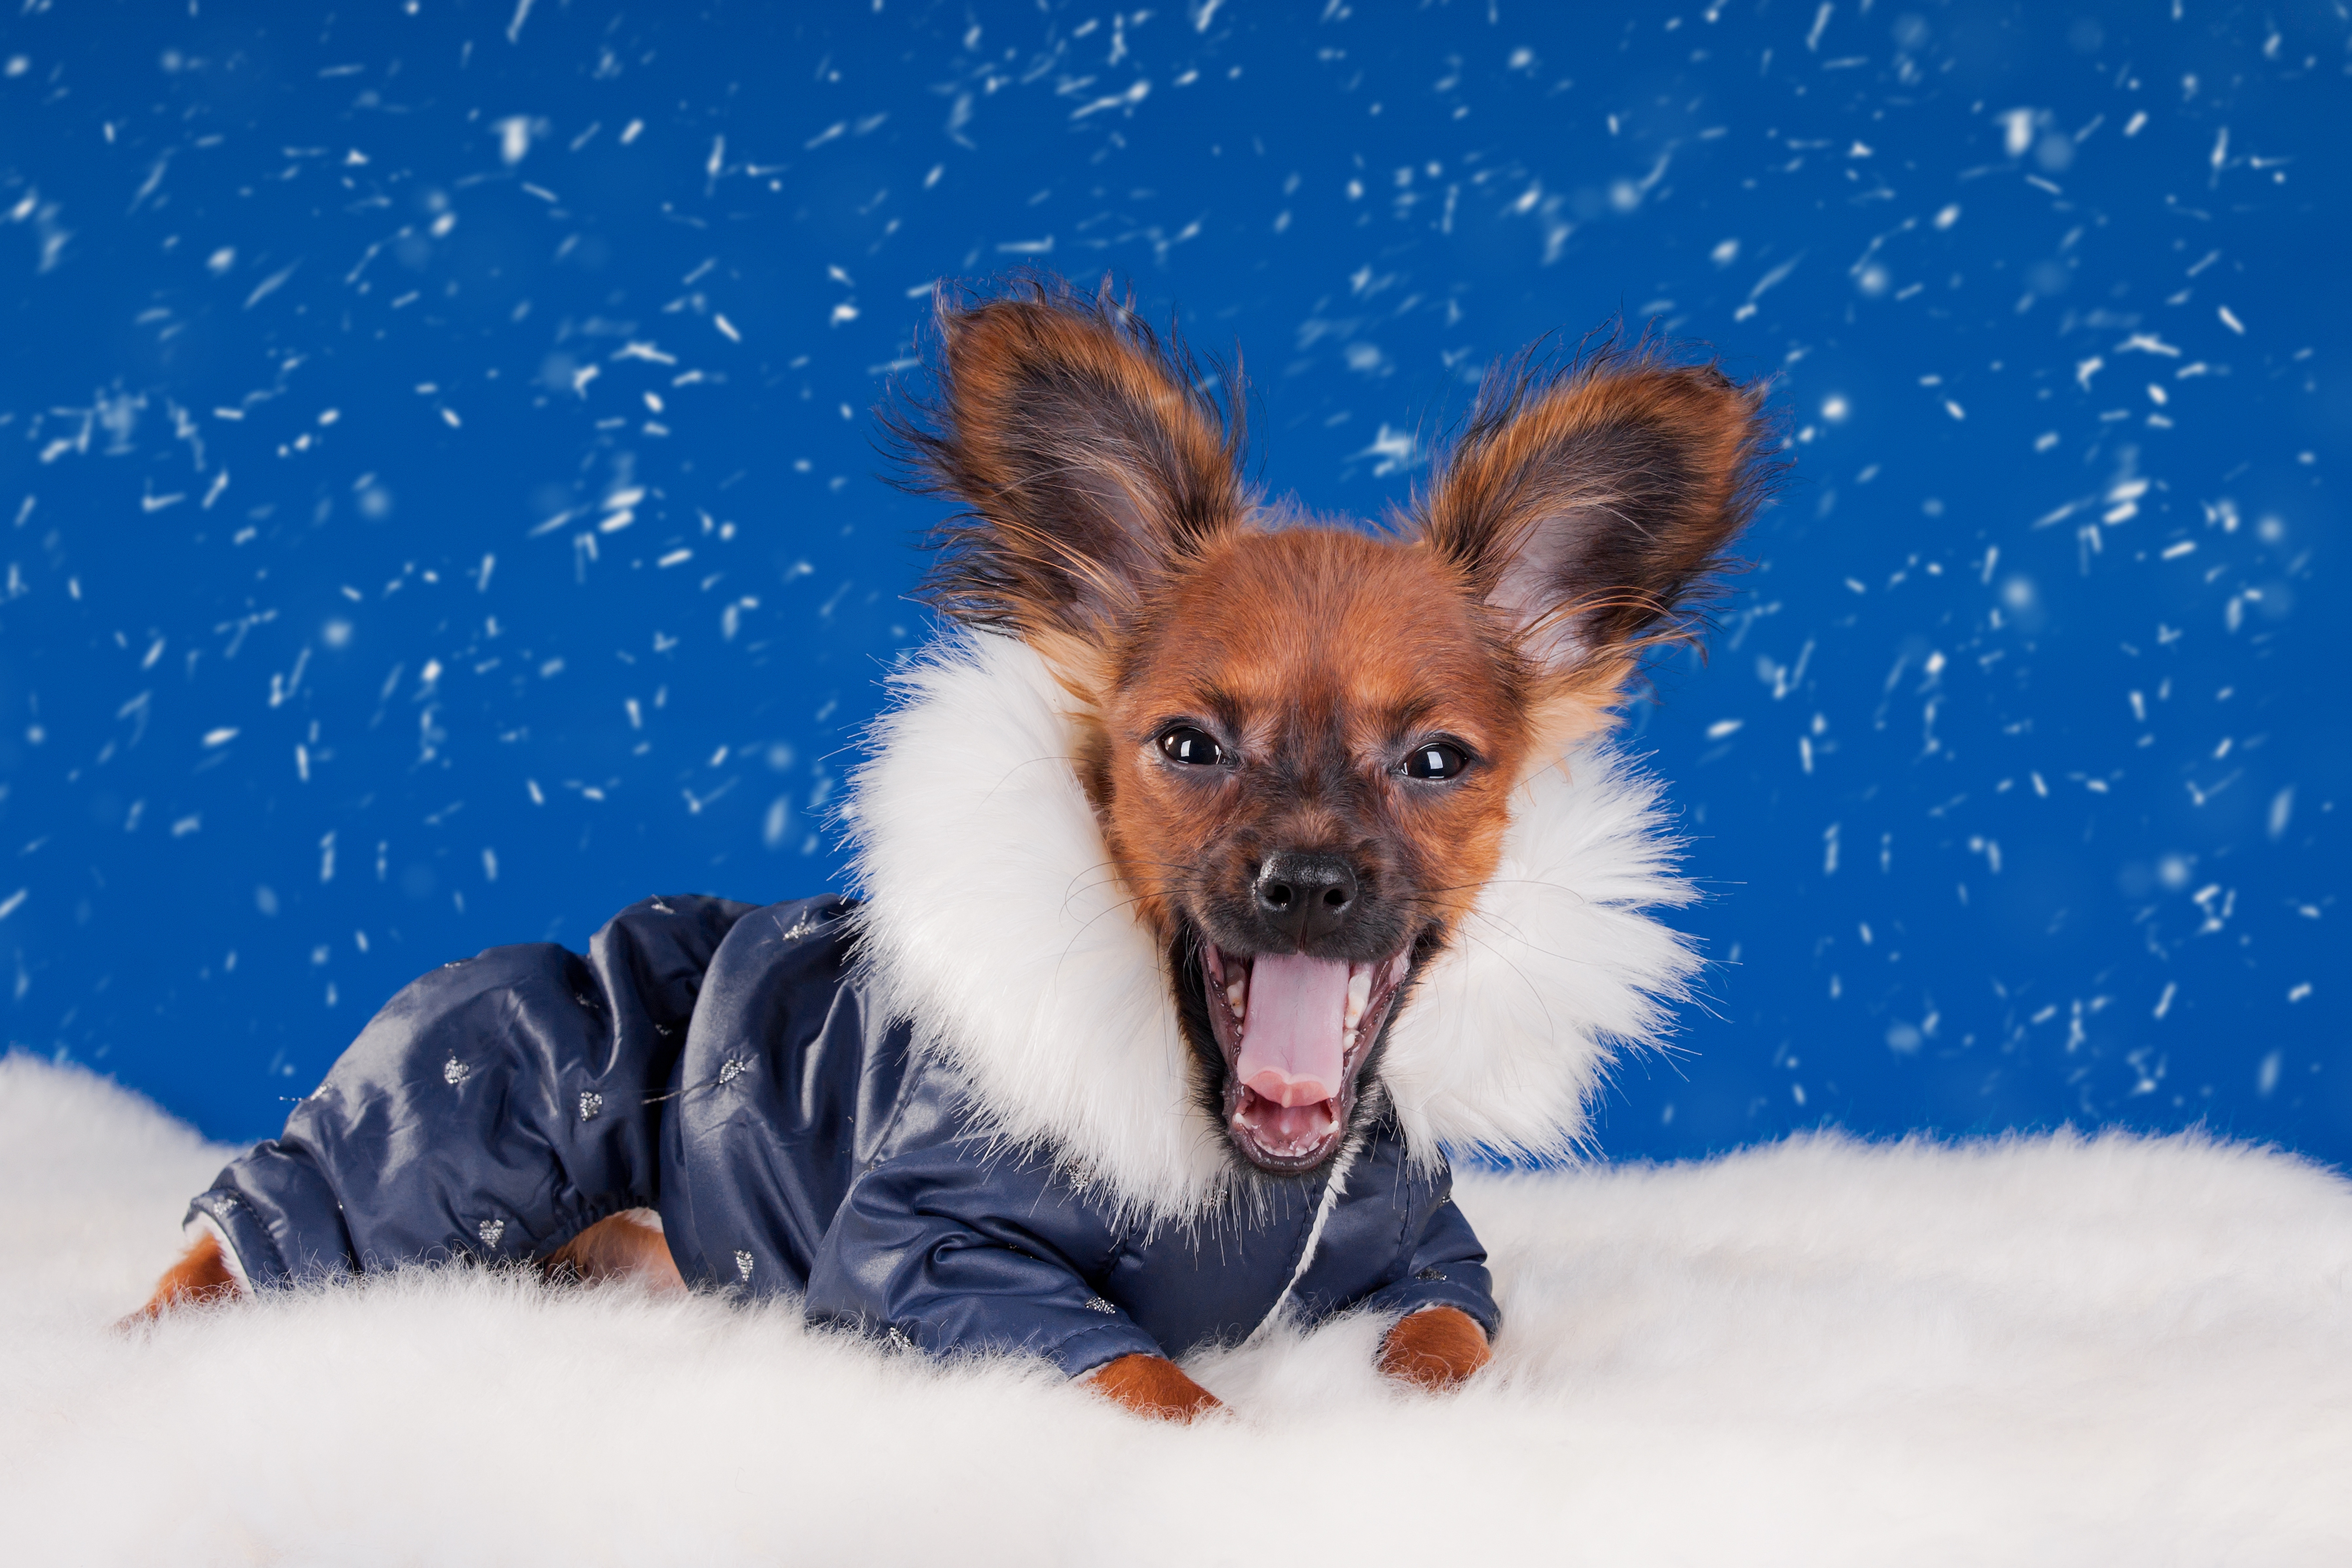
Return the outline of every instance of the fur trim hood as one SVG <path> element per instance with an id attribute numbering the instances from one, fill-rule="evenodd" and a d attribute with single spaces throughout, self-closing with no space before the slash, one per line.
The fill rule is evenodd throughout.
<path id="1" fill-rule="evenodd" d="M 876 722 L 846 805 L 865 964 L 885 1006 L 913 1022 L 916 1049 L 956 1073 L 982 1131 L 1013 1146 L 1053 1148 L 1137 1214 L 1165 1220 L 1195 1216 L 1228 1192 L 1236 1162 L 1199 1104 L 1157 934 L 1134 918 L 1072 763 L 1077 738 L 1071 703 L 1037 653 L 1013 637 L 952 631 L 890 678 L 895 705 Z M 1428 964 L 1391 1025 L 1378 1074 L 1412 1159 L 1434 1167 L 1448 1148 L 1538 1159 L 1569 1155 L 1584 1141 L 1585 1108 L 1616 1047 L 1656 1045 L 1699 963 L 1686 942 L 1645 911 L 1690 902 L 1695 893 L 1675 873 L 1657 784 L 1604 748 L 1586 747 L 1520 784 L 1501 863 L 1446 951 Z"/>

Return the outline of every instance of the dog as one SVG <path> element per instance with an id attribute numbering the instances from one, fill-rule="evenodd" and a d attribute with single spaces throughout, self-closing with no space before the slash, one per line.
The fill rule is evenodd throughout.
<path id="1" fill-rule="evenodd" d="M 1654 786 L 1608 748 L 1607 733 L 1654 650 L 1700 637 L 1732 542 L 1773 486 L 1777 459 L 1764 388 L 1651 341 L 1610 340 L 1554 367 L 1529 354 L 1493 371 L 1423 491 L 1380 527 L 1336 526 L 1254 494 L 1242 477 L 1244 395 L 1112 297 L 1035 277 L 940 301 L 927 387 L 885 416 L 911 482 L 961 508 L 937 532 L 927 591 L 947 630 L 898 672 L 845 808 L 858 895 L 757 908 L 705 898 L 651 899 L 614 918 L 579 955 L 548 944 L 496 949 L 420 979 L 386 1006 L 287 1124 L 194 1200 L 191 1246 L 137 1318 L 192 1302 L 411 1263 L 458 1259 L 747 1293 L 799 1292 L 810 1315 L 941 1355 L 1005 1350 L 1039 1355 L 1140 1415 L 1187 1420 L 1218 1405 L 1175 1358 L 1280 1321 L 1384 1313 L 1383 1372 L 1438 1390 L 1477 1373 L 1500 1325 L 1483 1247 L 1452 1199 L 1447 1149 L 1547 1158 L 1572 1152 L 1611 1048 L 1656 1040 L 1697 961 L 1652 911 L 1685 901 Z"/>

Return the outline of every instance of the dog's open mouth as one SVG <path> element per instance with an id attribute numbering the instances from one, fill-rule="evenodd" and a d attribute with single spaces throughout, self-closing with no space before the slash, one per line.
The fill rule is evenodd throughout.
<path id="1" fill-rule="evenodd" d="M 1222 1111 L 1229 1132 L 1244 1156 L 1262 1168 L 1280 1172 L 1312 1171 L 1338 1151 L 1356 1101 L 1358 1078 L 1409 969 L 1410 945 L 1384 959 L 1362 962 L 1269 953 L 1248 955 L 1228 952 L 1203 940 L 1202 970 L 1208 1010 L 1226 1068 Z"/>

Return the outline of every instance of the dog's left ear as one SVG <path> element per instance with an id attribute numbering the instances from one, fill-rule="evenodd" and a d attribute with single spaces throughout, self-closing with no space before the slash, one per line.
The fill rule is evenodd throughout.
<path id="1" fill-rule="evenodd" d="M 1418 536 L 1454 569 L 1471 593 L 1498 611 L 1538 676 L 1579 689 L 1586 701 L 1612 701 L 1633 673 L 1644 648 L 1697 636 L 1702 607 L 1730 542 L 1750 518 L 1773 476 L 1769 454 L 1779 446 L 1763 416 L 1764 386 L 1736 384 L 1713 366 L 1674 363 L 1645 349 L 1596 354 L 1564 373 L 1544 376 L 1514 365 L 1490 375 L 1466 428 L 1447 455 L 1418 511 Z"/>

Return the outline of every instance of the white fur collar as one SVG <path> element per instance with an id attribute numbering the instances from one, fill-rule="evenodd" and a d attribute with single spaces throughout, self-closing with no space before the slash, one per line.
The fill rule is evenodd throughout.
<path id="1" fill-rule="evenodd" d="M 1226 1142 L 1199 1105 L 1155 934 L 1133 919 L 1074 770 L 1071 702 L 1034 651 L 1010 637 L 952 633 L 891 678 L 897 705 L 877 721 L 846 806 L 866 962 L 886 1007 L 915 1022 L 917 1047 L 954 1068 L 987 1131 L 1013 1144 L 1051 1147 L 1100 1181 L 1126 1211 L 1158 1220 L 1192 1217 L 1221 1196 L 1231 1174 Z M 1446 953 L 1430 965 L 1392 1029 L 1381 1070 L 1410 1151 L 1433 1163 L 1445 1146 L 1559 1157 L 1582 1142 L 1585 1106 L 1617 1044 L 1655 1044 L 1698 963 L 1685 942 L 1643 910 L 1693 898 L 1674 872 L 1655 784 L 1602 749 L 1587 749 L 1521 786 L 1499 869 Z"/>

